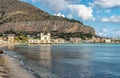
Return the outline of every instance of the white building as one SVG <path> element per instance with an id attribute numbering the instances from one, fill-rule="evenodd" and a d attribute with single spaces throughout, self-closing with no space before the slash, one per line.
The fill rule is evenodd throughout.
<path id="1" fill-rule="evenodd" d="M 43 43 L 51 43 L 51 34 L 49 33 L 43 34 L 45 33 L 41 33 L 41 37 L 40 42 Z"/>
<path id="2" fill-rule="evenodd" d="M 60 38 L 55 38 L 57 39 L 52 39 L 53 43 L 60 44 L 61 43 L 65 43 L 66 41 L 64 39 Z"/>
<path id="3" fill-rule="evenodd" d="M 3 43 L 2 37 L 0 37 L 0 44 Z"/>
<path id="4" fill-rule="evenodd" d="M 29 39 L 29 43 L 32 44 L 38 44 L 42 43 L 43 44 L 47 44 L 51 43 L 51 36 L 50 38 L 51 34 L 49 33 L 45 33 L 47 34 L 41 33 L 40 35 L 40 39 Z"/>
<path id="5" fill-rule="evenodd" d="M 70 38 L 70 42 L 75 43 L 82 43 L 82 39 L 80 38 Z"/>
<path id="6" fill-rule="evenodd" d="M 51 39 L 51 34 L 49 33 L 41 33 L 40 35 L 40 39 L 29 39 L 28 43 L 29 42 L 31 44 L 53 44 L 51 43 L 55 44 L 54 43 L 58 44 L 61 43 L 65 43 L 67 41 L 61 38 Z"/>
<path id="7" fill-rule="evenodd" d="M 8 43 L 14 43 L 14 34 L 9 34 L 8 37 Z"/>
<path id="8" fill-rule="evenodd" d="M 105 39 L 105 43 L 111 43 L 111 40 L 109 39 Z"/>
<path id="9" fill-rule="evenodd" d="M 39 44 L 40 42 L 40 40 L 38 39 L 29 39 L 29 43 L 32 44 Z"/>

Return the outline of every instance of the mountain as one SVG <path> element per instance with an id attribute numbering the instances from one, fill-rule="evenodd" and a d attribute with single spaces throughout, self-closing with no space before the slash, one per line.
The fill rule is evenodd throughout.
<path id="1" fill-rule="evenodd" d="M 47 13 L 32 5 L 24 2 L 22 2 L 18 0 L 0 0 L 0 33 L 6 32 L 6 31 L 23 32 L 33 32 L 50 31 L 55 31 L 63 33 L 73 33 L 80 32 L 88 34 L 95 34 L 95 29 L 89 26 L 84 25 L 82 22 L 72 19 L 64 18 L 65 17 L 54 16 Z"/>

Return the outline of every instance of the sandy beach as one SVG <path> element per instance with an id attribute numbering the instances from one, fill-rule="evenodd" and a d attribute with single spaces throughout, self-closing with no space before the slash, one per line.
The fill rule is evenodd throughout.
<path id="1" fill-rule="evenodd" d="M 21 67 L 20 62 L 19 63 L 18 59 L 16 59 L 7 55 L 4 54 L 0 55 L 0 78 L 36 78 L 28 72 L 28 71 Z"/>

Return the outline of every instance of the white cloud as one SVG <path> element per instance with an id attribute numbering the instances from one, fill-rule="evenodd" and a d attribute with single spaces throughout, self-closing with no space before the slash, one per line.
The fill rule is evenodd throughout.
<path id="1" fill-rule="evenodd" d="M 116 31 L 114 32 L 113 33 L 113 38 L 120 38 L 120 31 Z"/>
<path id="2" fill-rule="evenodd" d="M 33 2 L 40 2 L 38 3 L 45 5 L 43 6 L 51 10 L 52 12 L 53 10 L 56 14 L 61 12 L 62 11 L 66 12 L 67 13 L 69 14 L 67 15 L 66 16 L 70 15 L 68 16 L 70 17 L 77 16 L 83 19 L 84 20 L 95 20 L 95 17 L 94 19 L 92 12 L 93 14 L 93 10 L 92 7 L 88 7 L 84 5 L 79 4 L 75 4 L 75 2 L 81 1 L 79 0 L 53 0 L 55 1 L 51 0 L 30 0 Z M 68 11 L 70 12 L 67 12 Z"/>
<path id="3" fill-rule="evenodd" d="M 100 10 L 97 10 L 96 13 L 100 13 Z"/>
<path id="4" fill-rule="evenodd" d="M 104 34 L 101 32 L 99 32 L 98 35 L 101 36 Z"/>
<path id="5" fill-rule="evenodd" d="M 109 22 L 120 23 L 120 16 L 112 16 L 107 18 L 105 17 L 100 20 L 103 22 Z"/>
<path id="6" fill-rule="evenodd" d="M 116 38 L 120 38 L 120 30 L 119 29 L 113 30 L 113 29 L 101 28 L 103 29 L 99 30 L 100 31 L 96 34 L 103 37 L 109 37 Z"/>
<path id="7" fill-rule="evenodd" d="M 36 2 L 38 0 L 32 0 L 32 2 Z"/>
<path id="8" fill-rule="evenodd" d="M 120 0 L 96 0 L 93 2 L 95 3 L 91 5 L 97 5 L 103 8 L 109 8 L 116 7 L 120 7 Z"/>
<path id="9" fill-rule="evenodd" d="M 95 20 L 95 18 L 94 18 L 92 13 L 93 13 L 92 7 L 87 7 L 84 5 L 79 5 L 81 4 L 77 5 L 68 5 L 68 6 L 70 9 L 72 13 L 76 14 L 84 20 Z"/>
<path id="10" fill-rule="evenodd" d="M 82 1 L 80 0 L 64 0 L 66 1 L 77 2 Z"/>
<path id="11" fill-rule="evenodd" d="M 107 32 L 108 30 L 105 28 L 102 29 L 103 32 Z"/>
<path id="12" fill-rule="evenodd" d="M 72 14 L 68 14 L 70 15 L 67 15 L 67 18 L 73 19 L 73 18 Z"/>
<path id="13" fill-rule="evenodd" d="M 18 0 L 21 1 L 28 2 L 28 0 Z"/>
<path id="14" fill-rule="evenodd" d="M 32 1 L 34 3 L 39 3 L 44 5 L 44 7 L 46 7 L 56 12 L 57 13 L 58 13 L 65 8 L 66 5 L 68 5 L 68 1 L 64 0 L 53 0 L 55 1 L 51 0 L 20 0 L 26 2 Z"/>
<path id="15" fill-rule="evenodd" d="M 33 2 L 43 1 L 44 2 L 49 2 L 49 1 L 54 3 L 54 1 L 56 2 L 56 1 L 61 2 L 66 2 L 73 3 L 81 1 L 79 0 L 56 0 L 52 1 L 53 0 L 43 0 L 45 1 L 41 0 L 30 0 Z"/>
<path id="16" fill-rule="evenodd" d="M 66 4 L 67 6 L 69 2 L 64 0 L 53 0 L 55 1 L 51 0 L 31 0 L 34 2 L 38 2 L 42 4 L 46 7 L 49 8 L 55 12 L 58 13 L 62 10 L 66 8 Z"/>
<path id="17" fill-rule="evenodd" d="M 65 15 L 63 14 L 59 13 L 57 14 L 53 14 L 53 15 L 61 17 L 65 17 Z"/>
<path id="18" fill-rule="evenodd" d="M 98 33 L 99 37 L 100 36 L 106 37 L 108 34 L 109 30 L 106 28 L 102 28 Z"/>
<path id="19" fill-rule="evenodd" d="M 112 10 L 109 9 L 105 10 L 105 13 L 110 13 L 111 11 Z"/>

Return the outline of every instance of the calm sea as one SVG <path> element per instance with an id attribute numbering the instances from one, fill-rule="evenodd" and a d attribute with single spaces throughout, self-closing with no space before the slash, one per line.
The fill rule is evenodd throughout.
<path id="1" fill-rule="evenodd" d="M 36 78 L 120 78 L 120 44 L 60 44 L 58 45 L 23 45 L 9 46 L 6 48 L 6 52 L 10 55 L 13 55 L 20 58 L 22 60 L 21 62 L 27 70 L 28 69 L 36 75 Z"/>

